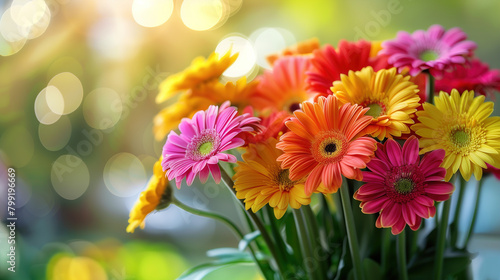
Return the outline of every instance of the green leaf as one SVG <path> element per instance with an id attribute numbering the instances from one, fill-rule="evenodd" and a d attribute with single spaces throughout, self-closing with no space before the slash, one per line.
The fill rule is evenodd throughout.
<path id="1" fill-rule="evenodd" d="M 454 276 L 461 273 L 470 265 L 473 256 L 470 253 L 462 251 L 453 251 L 449 250 L 445 252 L 443 263 L 443 279 L 449 276 Z M 408 274 L 410 279 L 415 280 L 420 280 L 418 279 L 426 280 L 433 275 L 434 269 L 435 258 L 434 254 L 434 250 L 429 250 L 426 254 L 418 258 L 413 262 L 409 268 Z"/>
<path id="2" fill-rule="evenodd" d="M 382 270 L 379 264 L 373 260 L 366 257 L 363 261 L 362 265 L 363 269 L 364 279 L 375 280 L 379 280 L 383 279 L 382 276 Z M 352 268 L 349 272 L 347 279 L 350 280 L 355 280 L 354 275 L 354 271 Z"/>
<path id="3" fill-rule="evenodd" d="M 219 260 L 239 259 L 242 260 L 252 260 L 252 259 L 251 255 L 247 252 L 243 252 L 235 248 L 215 248 L 217 249 L 212 249 L 207 251 L 207 256 L 210 257 L 215 258 Z"/>
<path id="4" fill-rule="evenodd" d="M 227 266 L 238 264 L 254 264 L 254 261 L 251 255 L 247 252 L 243 252 L 235 248 L 218 248 L 207 251 L 207 256 L 217 259 L 214 261 L 196 266 L 191 268 L 182 274 L 177 280 L 198 280 L 202 279 L 207 275 L 212 272 Z"/>
<path id="5" fill-rule="evenodd" d="M 245 235 L 242 240 L 241 239 L 238 245 L 238 250 L 243 251 L 249 246 L 251 242 L 261 235 L 260 231 L 257 230 L 257 231 L 252 232 Z"/>
<path id="6" fill-rule="evenodd" d="M 176 279 L 179 280 L 200 280 L 210 273 L 216 270 L 232 265 L 240 264 L 245 263 L 253 263 L 253 260 L 242 260 L 234 259 L 236 260 L 222 261 L 217 261 L 196 266 L 188 270 Z"/>

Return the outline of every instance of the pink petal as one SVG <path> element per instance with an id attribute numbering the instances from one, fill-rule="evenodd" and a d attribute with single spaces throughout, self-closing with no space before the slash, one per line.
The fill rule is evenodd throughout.
<path id="1" fill-rule="evenodd" d="M 207 180 L 210 173 L 209 167 L 208 166 L 204 166 L 206 167 L 202 169 L 199 173 L 201 183 L 205 183 Z"/>
<path id="2" fill-rule="evenodd" d="M 394 140 L 392 139 L 388 139 L 385 144 L 387 150 L 387 154 L 389 159 L 393 166 L 401 166 L 402 164 L 402 157 L 401 148 L 399 144 Z"/>
<path id="3" fill-rule="evenodd" d="M 454 185 L 448 182 L 428 182 L 427 186 L 425 188 L 425 192 L 431 194 L 439 194 L 437 195 L 449 194 L 453 193 L 454 189 Z"/>
<path id="4" fill-rule="evenodd" d="M 394 235 L 397 235 L 403 231 L 406 225 L 405 221 L 403 217 L 400 217 L 398 221 L 393 225 L 391 229 L 391 233 Z"/>
<path id="5" fill-rule="evenodd" d="M 407 164 L 411 164 L 416 163 L 419 158 L 419 143 L 418 139 L 414 136 L 412 136 L 408 139 L 407 139 L 403 146 L 402 152 L 403 154 L 403 161 Z"/>
<path id="6" fill-rule="evenodd" d="M 385 196 L 380 197 L 374 200 L 362 202 L 360 205 L 361 209 L 362 207 L 362 212 L 366 214 L 373 214 L 381 211 L 384 206 L 389 200 L 389 198 Z"/>
<path id="7" fill-rule="evenodd" d="M 384 227 L 390 227 L 394 225 L 401 217 L 402 215 L 401 204 L 397 203 L 388 203 L 386 207 L 381 211 L 382 218 L 381 222 Z"/>
<path id="8" fill-rule="evenodd" d="M 221 172 L 218 165 L 216 164 L 209 164 L 208 166 L 212 175 L 213 178 L 216 183 L 219 184 L 221 180 Z"/>
<path id="9" fill-rule="evenodd" d="M 403 217 L 406 223 L 411 226 L 415 225 L 416 221 L 416 214 L 413 212 L 411 206 L 410 208 L 408 204 L 403 204 L 402 207 L 402 211 Z"/>

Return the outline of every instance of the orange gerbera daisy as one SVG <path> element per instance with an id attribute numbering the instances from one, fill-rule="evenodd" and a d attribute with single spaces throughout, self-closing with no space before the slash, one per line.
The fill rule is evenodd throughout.
<path id="1" fill-rule="evenodd" d="M 287 56 L 303 55 L 307 55 L 312 54 L 312 52 L 320 47 L 319 40 L 316 38 L 312 38 L 307 40 L 299 42 L 296 44 L 292 46 L 288 47 L 284 49 L 279 53 L 270 55 L 266 58 L 269 63 L 269 64 L 273 65 L 275 61 L 282 57 Z"/>
<path id="2" fill-rule="evenodd" d="M 305 179 L 291 180 L 289 177 L 289 170 L 281 168 L 277 159 L 283 152 L 275 148 L 278 140 L 270 137 L 267 141 L 255 144 L 250 144 L 245 154 L 242 155 L 244 162 L 238 162 L 236 169 L 236 173 L 233 177 L 237 199 L 244 199 L 246 210 L 251 208 L 254 213 L 267 204 L 274 208 L 275 217 L 279 219 L 285 214 L 289 204 L 292 208 L 297 209 L 304 205 L 308 205 L 311 201 L 309 196 L 304 193 L 304 185 Z"/>
<path id="3" fill-rule="evenodd" d="M 371 121 L 371 116 L 364 116 L 368 109 L 355 104 L 345 104 L 339 107 L 339 102 L 335 96 L 319 97 L 316 103 L 302 102 L 302 110 L 294 111 L 294 116 L 285 125 L 291 130 L 283 135 L 276 147 L 285 152 L 278 159 L 282 164 L 282 169 L 290 169 L 290 180 L 296 180 L 308 176 L 305 185 L 305 191 L 308 196 L 315 192 L 321 183 L 325 186 L 320 192 L 331 193 L 336 192 L 342 183 L 342 175 L 348 178 L 358 180 L 362 179 L 361 169 L 365 168 L 376 150 L 376 141 L 369 137 L 360 137 L 362 132 Z"/>
<path id="4" fill-rule="evenodd" d="M 276 61 L 271 71 L 267 71 L 261 76 L 255 93 L 251 98 L 251 104 L 258 110 L 270 109 L 277 111 L 283 110 L 292 112 L 298 109 L 301 102 L 307 100 L 310 96 L 306 89 L 305 79 L 307 78 L 305 73 L 310 66 L 310 59 L 304 56 L 288 56 L 280 58 Z"/>

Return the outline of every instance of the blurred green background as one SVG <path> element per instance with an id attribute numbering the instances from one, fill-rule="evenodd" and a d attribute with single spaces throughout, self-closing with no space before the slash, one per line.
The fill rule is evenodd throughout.
<path id="1" fill-rule="evenodd" d="M 0 228 L 0 279 L 174 279 L 189 267 L 207 261 L 206 250 L 218 247 L 236 247 L 238 240 L 222 225 L 207 219 L 193 216 L 173 206 L 146 218 L 146 228 L 129 235 L 125 232 L 129 211 L 152 173 L 152 166 L 161 153 L 163 143 L 155 141 L 152 132 L 152 118 L 163 106 L 154 103 L 158 85 L 167 75 L 185 69 L 196 56 L 206 56 L 228 42 L 237 42 L 242 51 L 238 65 L 225 75 L 229 81 L 243 75 L 253 77 L 267 67 L 265 56 L 300 41 L 315 37 L 322 43 L 336 45 L 339 40 L 381 40 L 393 38 L 399 30 L 427 29 L 431 24 L 441 24 L 446 28 L 461 27 L 478 46 L 476 55 L 493 68 L 500 68 L 499 1 L 490 0 L 430 1 L 395 0 L 383 1 L 284 0 L 280 1 L 202 0 L 16 0 L 0 2 L 0 195 L 0 214 L 5 222 L 7 189 L 7 167 L 15 168 L 17 177 L 16 210 L 16 274 L 8 271 L 6 237 L 9 233 L 5 225 Z M 500 197 L 500 191 L 494 178 L 487 178 L 477 226 L 479 237 L 472 246 L 481 253 L 475 260 L 475 275 L 481 279 L 496 277 L 495 266 L 500 258 L 500 222 L 490 214 L 500 212 L 496 198 Z M 230 194 L 210 181 L 202 186 L 183 187 L 174 194 L 182 201 L 194 207 L 220 212 L 235 220 L 241 219 Z M 251 265 L 217 271 L 205 279 L 259 279 L 256 268 Z M 469 191 L 471 205 L 474 196 L 475 182 L 471 180 Z"/>

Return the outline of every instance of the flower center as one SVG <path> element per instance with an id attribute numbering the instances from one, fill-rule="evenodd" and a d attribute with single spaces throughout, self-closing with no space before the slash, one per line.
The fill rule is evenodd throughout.
<path id="1" fill-rule="evenodd" d="M 213 143 L 211 142 L 205 142 L 199 146 L 198 151 L 199 151 L 201 155 L 206 155 L 210 153 L 212 149 L 213 145 Z"/>
<path id="2" fill-rule="evenodd" d="M 391 168 L 387 174 L 385 179 L 386 193 L 391 200 L 398 203 L 406 203 L 412 200 L 417 196 L 421 195 L 424 191 L 425 185 L 425 178 L 424 174 L 420 170 L 418 164 L 413 164 L 409 165 L 397 166 Z"/>
<path id="3" fill-rule="evenodd" d="M 290 180 L 289 175 L 289 170 L 287 169 L 279 169 L 276 176 L 276 182 L 279 186 L 280 190 L 285 191 L 287 191 L 291 189 L 297 182 L 298 181 L 294 181 Z"/>
<path id="4" fill-rule="evenodd" d="M 300 109 L 300 103 L 292 103 L 289 107 L 289 111 L 293 113 L 295 111 L 299 109 Z"/>
<path id="5" fill-rule="evenodd" d="M 347 142 L 344 135 L 336 131 L 329 131 L 321 133 L 317 136 L 315 141 L 312 143 L 311 150 L 313 156 L 317 162 L 323 163 L 327 164 L 331 162 L 335 162 L 341 160 L 343 156 L 347 150 Z"/>
<path id="6" fill-rule="evenodd" d="M 454 144 L 460 147 L 464 147 L 465 146 L 469 143 L 470 139 L 470 134 L 465 131 L 461 129 L 458 129 L 451 132 L 451 138 Z"/>
<path id="7" fill-rule="evenodd" d="M 324 150 L 327 154 L 331 154 L 334 153 L 337 149 L 336 144 L 334 143 L 329 143 L 331 144 L 327 144 L 324 148 Z"/>
<path id="8" fill-rule="evenodd" d="M 431 61 L 437 60 L 439 58 L 439 54 L 436 51 L 432 50 L 426 50 L 421 53 L 420 53 L 419 57 L 421 60 L 426 62 Z"/>
<path id="9" fill-rule="evenodd" d="M 396 191 L 400 194 L 406 194 L 411 192 L 414 188 L 414 183 L 411 179 L 407 178 L 402 178 L 393 184 Z"/>
<path id="10" fill-rule="evenodd" d="M 365 106 L 370 108 L 369 109 L 365 114 L 366 115 L 372 116 L 374 118 L 378 118 L 383 113 L 384 109 L 380 104 L 376 103 L 372 103 Z"/>
<path id="11" fill-rule="evenodd" d="M 193 137 L 187 147 L 186 152 L 186 157 L 192 160 L 197 161 L 210 157 L 219 146 L 220 140 L 215 130 L 216 129 L 204 129 L 200 134 Z"/>

